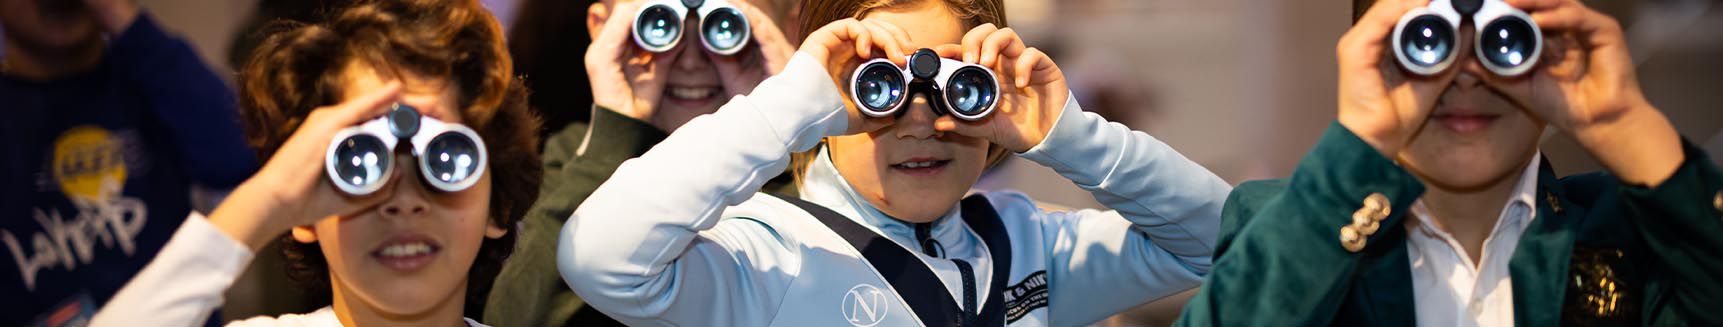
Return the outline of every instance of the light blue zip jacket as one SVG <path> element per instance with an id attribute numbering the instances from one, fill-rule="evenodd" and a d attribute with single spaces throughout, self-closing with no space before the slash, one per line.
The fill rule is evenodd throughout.
<path id="1" fill-rule="evenodd" d="M 578 208 L 563 229 L 557 250 L 558 268 L 568 285 L 594 308 L 633 326 L 914 326 L 921 322 L 891 287 L 852 246 L 801 209 L 778 198 L 757 193 L 763 183 L 786 168 L 791 153 L 809 150 L 823 137 L 843 134 L 848 123 L 840 92 L 818 60 L 798 52 L 783 72 L 766 80 L 750 95 L 737 97 L 716 112 L 692 120 L 642 156 L 626 162 Z M 954 299 L 963 299 L 962 276 L 952 260 L 973 263 L 977 298 L 1002 291 L 1009 326 L 1087 325 L 1146 302 L 1197 287 L 1210 267 L 1223 202 L 1231 186 L 1153 137 L 1083 111 L 1072 97 L 1045 141 L 1018 156 L 1051 168 L 1088 192 L 1111 210 L 1043 211 L 1021 193 L 1003 192 L 982 193 L 996 210 L 1009 236 L 1012 256 L 1004 290 L 992 290 L 993 259 L 977 234 L 964 223 L 957 207 L 935 222 L 931 234 L 945 249 L 940 257 L 923 255 L 910 225 L 886 216 L 854 192 L 822 153 L 804 178 L 802 198 L 830 208 L 908 249 L 939 277 Z"/>

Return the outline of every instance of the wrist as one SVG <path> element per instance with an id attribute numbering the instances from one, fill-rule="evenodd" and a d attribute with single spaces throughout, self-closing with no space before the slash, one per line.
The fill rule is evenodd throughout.
<path id="1" fill-rule="evenodd" d="M 1638 104 L 1604 119 L 1599 119 L 1583 125 L 1577 125 L 1568 133 L 1609 171 L 1624 182 L 1635 185 L 1656 186 L 1674 172 L 1684 159 L 1680 136 L 1671 123 L 1661 112 L 1647 104 Z"/>
<path id="2" fill-rule="evenodd" d="M 267 188 L 261 188 L 248 181 L 238 187 L 215 209 L 207 217 L 212 225 L 229 237 L 246 245 L 254 251 L 263 248 L 280 231 L 290 227 L 278 227 L 273 223 L 280 220 L 270 215 L 279 211 L 275 197 L 264 192 Z"/>
<path id="3" fill-rule="evenodd" d="M 1386 157 L 1393 158 L 1399 151 L 1403 141 L 1389 124 L 1383 123 L 1376 119 L 1357 113 L 1348 114 L 1344 110 L 1337 118 L 1337 122 L 1360 139 Z"/>

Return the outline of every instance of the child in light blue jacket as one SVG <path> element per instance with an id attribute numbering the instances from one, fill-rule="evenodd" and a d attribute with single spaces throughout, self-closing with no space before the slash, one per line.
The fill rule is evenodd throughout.
<path id="1" fill-rule="evenodd" d="M 962 2 L 925 0 L 867 7 L 855 0 L 805 6 L 810 34 L 784 71 L 712 114 L 692 120 L 646 154 L 623 164 L 571 217 L 559 240 L 558 265 L 565 281 L 591 306 L 630 325 L 743 326 L 1079 325 L 1094 322 L 1146 302 L 1196 287 L 1208 270 L 1228 184 L 1153 137 L 1080 110 L 1055 63 L 1003 26 L 999 1 Z M 876 57 L 915 70 L 908 49 L 932 49 L 918 58 L 958 66 L 978 64 L 998 74 L 998 109 L 975 120 L 961 119 L 949 108 L 962 105 L 960 98 L 913 94 L 896 114 L 869 116 L 844 91 L 857 67 Z M 1086 190 L 1112 210 L 1045 211 L 1023 194 L 1009 192 L 969 193 L 982 171 L 1006 152 L 1051 168 Z M 801 172 L 801 200 L 757 194 L 763 182 L 790 166 L 795 153 L 811 153 Z"/>

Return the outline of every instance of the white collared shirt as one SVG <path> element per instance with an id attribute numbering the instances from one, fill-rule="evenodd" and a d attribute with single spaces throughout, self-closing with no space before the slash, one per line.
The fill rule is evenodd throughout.
<path id="1" fill-rule="evenodd" d="M 1536 188 L 1541 156 L 1541 151 L 1529 161 L 1494 227 L 1484 242 L 1480 257 L 1474 264 L 1465 250 L 1454 237 L 1431 220 L 1421 218 L 1432 216 L 1422 199 L 1414 203 L 1405 226 L 1408 232 L 1407 241 L 1417 325 L 1422 326 L 1513 326 L 1515 317 L 1509 265 L 1523 232 L 1536 217 Z"/>

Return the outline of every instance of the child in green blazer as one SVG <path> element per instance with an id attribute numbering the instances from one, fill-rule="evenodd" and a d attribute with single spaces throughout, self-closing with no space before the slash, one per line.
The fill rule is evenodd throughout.
<path id="1" fill-rule="evenodd" d="M 1523 11 L 1544 39 L 1528 56 L 1477 58 L 1509 53 L 1509 45 L 1491 43 L 1489 37 L 1509 33 L 1468 17 L 1456 25 L 1452 66 L 1419 73 L 1391 51 L 1429 50 L 1413 40 L 1443 31 L 1411 29 L 1408 39 L 1392 32 L 1403 27 L 1406 15 L 1438 4 L 1477 8 L 1481 1 L 1380 0 L 1358 19 L 1336 46 L 1340 71 L 1338 118 L 1288 179 L 1248 182 L 1238 186 L 1227 200 L 1214 269 L 1200 292 L 1185 308 L 1180 325 L 1278 326 L 1351 325 L 1388 326 L 1723 325 L 1723 247 L 1723 177 L 1700 149 L 1682 140 L 1665 116 L 1648 102 L 1639 88 L 1619 23 L 1575 0 L 1508 0 L 1482 6 L 1505 5 Z M 1609 171 L 1557 178 L 1537 148 L 1546 127 L 1574 138 Z M 1499 58 L 1539 60 L 1518 75 L 1485 65 Z"/>

